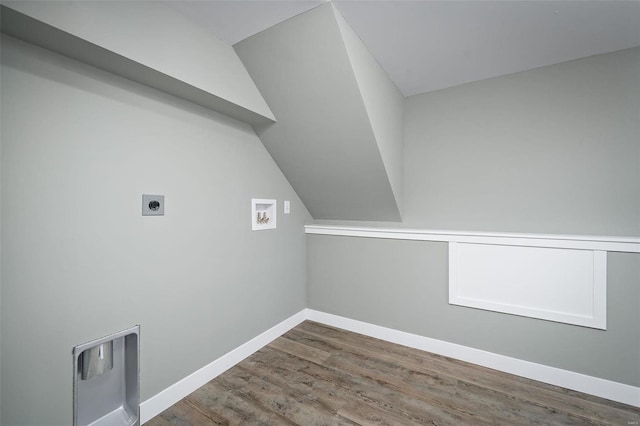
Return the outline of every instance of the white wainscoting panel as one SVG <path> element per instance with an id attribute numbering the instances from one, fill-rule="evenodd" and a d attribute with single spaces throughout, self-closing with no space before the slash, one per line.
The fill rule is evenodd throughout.
<path id="1" fill-rule="evenodd" d="M 449 242 L 449 303 L 464 306 L 602 329 L 606 329 L 606 251 L 588 250 Z"/>

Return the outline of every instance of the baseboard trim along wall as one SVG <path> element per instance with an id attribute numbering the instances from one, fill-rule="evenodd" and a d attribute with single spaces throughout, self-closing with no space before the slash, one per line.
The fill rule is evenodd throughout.
<path id="1" fill-rule="evenodd" d="M 390 342 L 468 362 L 500 371 L 570 389 L 627 404 L 640 407 L 640 387 L 636 387 L 574 372 L 518 359 L 460 345 L 396 330 L 331 314 L 308 309 L 306 315 L 306 319 Z"/>
<path id="2" fill-rule="evenodd" d="M 143 402 L 140 407 L 141 423 L 143 424 L 216 377 L 229 369 L 307 319 L 313 321 L 394 343 L 472 363 L 504 372 L 593 395 L 634 406 L 640 407 L 640 388 L 557 368 L 518 359 L 439 340 L 400 331 L 352 319 L 309 309 L 304 309 L 197 371 Z"/>
<path id="3" fill-rule="evenodd" d="M 246 358 L 307 319 L 306 309 L 299 312 L 231 351 L 143 402 L 140 407 L 141 424 L 145 423 L 219 375 L 223 373 Z"/>

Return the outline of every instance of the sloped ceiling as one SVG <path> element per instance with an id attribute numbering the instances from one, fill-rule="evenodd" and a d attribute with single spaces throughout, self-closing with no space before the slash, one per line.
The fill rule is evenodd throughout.
<path id="1" fill-rule="evenodd" d="M 367 70 L 359 70 L 359 82 L 354 71 L 364 64 L 378 66 L 357 38 L 350 40 L 347 48 L 333 5 L 326 3 L 248 38 L 234 46 L 236 50 L 277 119 L 277 123 L 255 127 L 257 133 L 314 218 L 319 219 L 338 219 L 399 221 L 402 165 L 402 96 L 381 68 L 374 78 L 368 79 Z M 389 119 L 396 121 L 394 126 L 374 129 L 370 117 L 385 115 L 383 107 L 392 109 Z M 377 92 L 376 76 L 386 91 Z M 363 91 L 369 95 L 364 101 Z"/>
<path id="2" fill-rule="evenodd" d="M 324 0 L 213 0 L 175 0 L 166 2 L 168 6 L 181 13 L 199 25 L 208 29 L 218 37 L 232 45 L 237 43 L 249 37 L 299 14 L 312 9 L 327 1 Z"/>
<path id="3" fill-rule="evenodd" d="M 274 117 L 233 48 L 161 3 L 153 2 L 4 1 L 0 5 L 0 28 L 1 32 L 173 95 L 234 118 L 252 124 L 274 122 Z"/>
<path id="4" fill-rule="evenodd" d="M 171 6 L 220 37 L 232 43 L 276 117 L 277 123 L 254 128 L 315 219 L 401 221 L 402 191 L 402 111 L 403 97 L 603 53 L 640 46 L 640 1 L 459 1 L 335 0 L 331 1 L 251 1 L 179 2 Z"/>
<path id="5" fill-rule="evenodd" d="M 367 49 L 338 11 L 333 9 L 350 62 L 376 143 L 380 152 L 386 172 L 394 194 L 396 202 L 400 210 L 402 205 L 403 181 L 403 145 L 404 97 Z"/>
<path id="6" fill-rule="evenodd" d="M 640 46 L 640 1 L 544 1 L 459 1 L 333 0 L 334 5 L 405 96 L 439 89 L 593 55 Z M 251 1 L 217 0 L 171 2 L 174 8 L 226 41 L 234 44 L 267 28 L 323 3 L 315 0 L 286 1 L 272 0 Z"/>

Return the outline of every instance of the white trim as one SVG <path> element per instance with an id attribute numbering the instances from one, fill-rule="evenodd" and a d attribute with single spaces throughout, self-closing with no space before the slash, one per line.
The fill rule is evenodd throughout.
<path id="1" fill-rule="evenodd" d="M 141 424 L 143 424 L 173 405 L 205 384 L 265 346 L 291 329 L 303 322 L 306 318 L 307 309 L 304 309 L 240 346 L 186 377 L 140 404 L 140 410 Z"/>
<path id="2" fill-rule="evenodd" d="M 606 329 L 607 315 L 607 251 L 594 250 L 593 255 L 593 264 L 594 268 L 593 275 L 594 283 L 593 292 L 593 299 L 594 303 L 593 308 L 593 314 L 594 322 L 602 325 L 601 329 Z"/>
<path id="3" fill-rule="evenodd" d="M 353 227 L 319 225 L 305 225 L 305 233 L 310 234 L 363 237 L 389 239 L 447 242 L 457 242 L 542 247 L 592 250 L 640 253 L 640 238 L 632 237 L 586 236 L 578 235 L 544 234 L 495 233 L 485 232 L 414 229 Z"/>
<path id="4" fill-rule="evenodd" d="M 452 343 L 425 337 L 367 323 L 318 311 L 307 309 L 307 319 L 390 342 L 449 357 L 523 377 L 570 389 L 635 406 L 640 408 L 640 387 L 636 387 L 574 372 L 493 353 Z"/>

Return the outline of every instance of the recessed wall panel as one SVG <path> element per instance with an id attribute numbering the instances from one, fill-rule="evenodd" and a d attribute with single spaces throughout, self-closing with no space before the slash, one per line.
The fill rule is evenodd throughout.
<path id="1" fill-rule="evenodd" d="M 606 329 L 606 252 L 600 251 L 484 244 L 475 244 L 451 242 L 449 246 L 449 302 L 453 304 L 602 329 Z"/>

